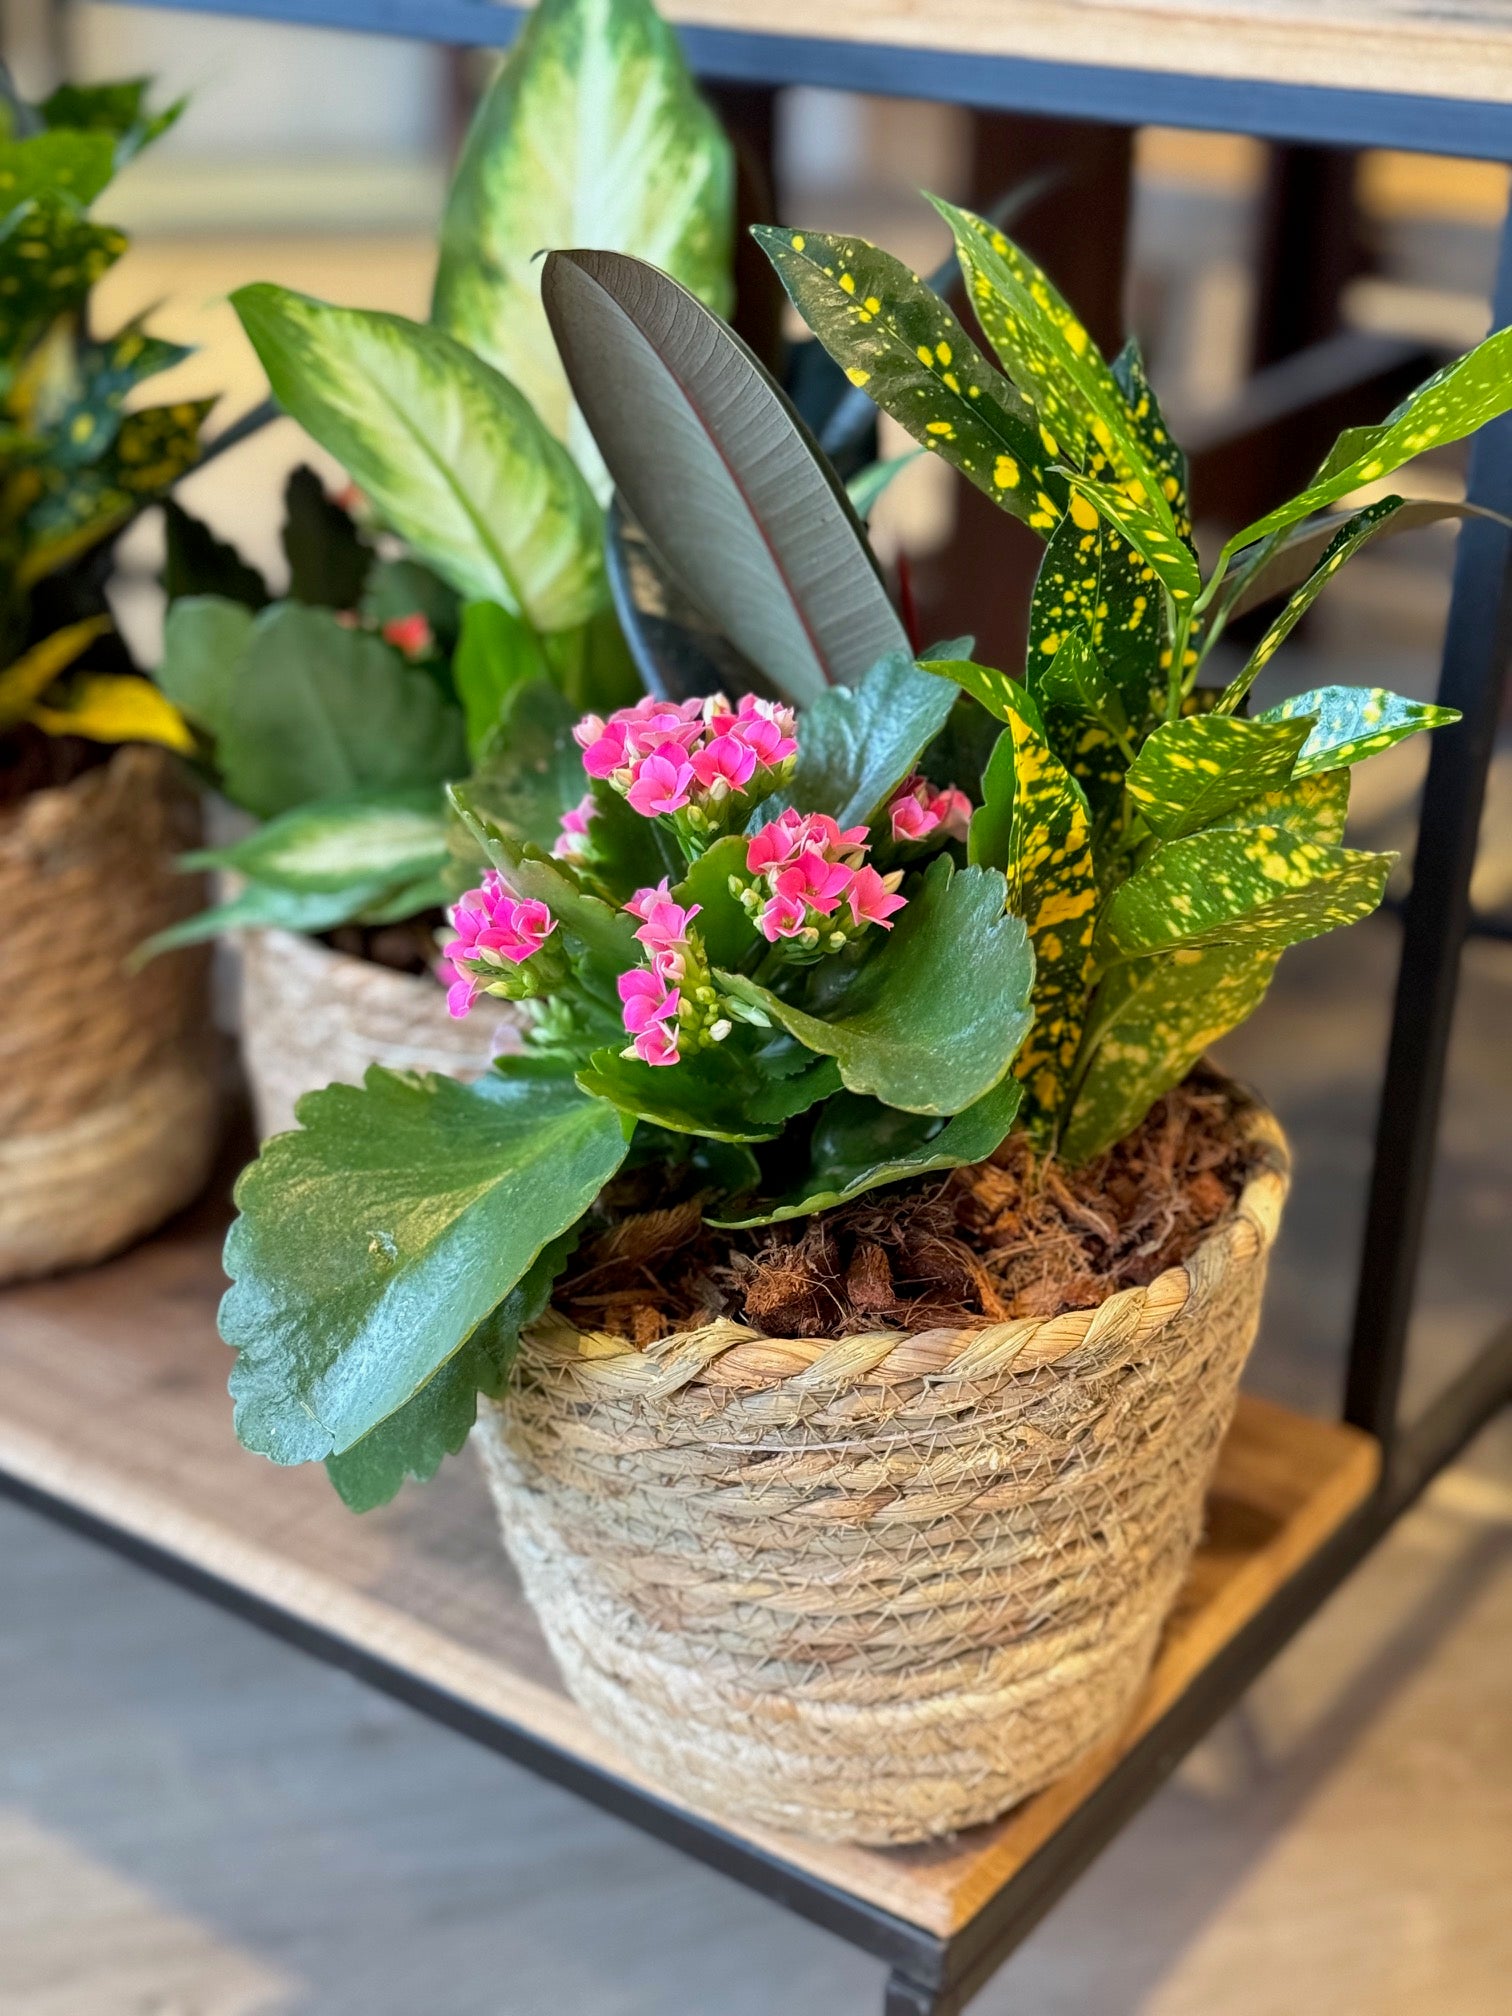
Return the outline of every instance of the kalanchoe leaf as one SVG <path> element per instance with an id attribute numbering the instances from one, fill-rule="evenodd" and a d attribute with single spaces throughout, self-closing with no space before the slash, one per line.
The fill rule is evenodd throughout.
<path id="1" fill-rule="evenodd" d="M 243 1445 L 282 1463 L 316 1460 L 348 1450 L 406 1403 L 440 1371 L 532 1266 L 543 1247 L 576 1223 L 625 1156 L 626 1131 L 613 1107 L 581 1095 L 568 1072 L 540 1060 L 510 1059 L 470 1087 L 442 1077 L 369 1068 L 363 1089 L 334 1085 L 299 1101 L 300 1129 L 270 1140 L 236 1186 L 240 1214 L 227 1237 L 226 1268 L 233 1282 L 221 1306 L 221 1334 L 239 1355 L 230 1381 Z"/>
<path id="2" fill-rule="evenodd" d="M 1131 337 L 1112 362 L 1111 370 L 1129 413 L 1133 434 L 1149 466 L 1160 480 L 1160 487 L 1169 504 L 1177 533 L 1190 539 L 1192 524 L 1188 491 L 1189 473 L 1186 455 L 1172 437 L 1146 372 L 1140 344 Z"/>
<path id="3" fill-rule="evenodd" d="M 736 1055 L 719 1050 L 694 1053 L 671 1067 L 653 1067 L 608 1049 L 595 1052 L 576 1076 L 581 1089 L 633 1118 L 674 1131 L 732 1143 L 764 1142 L 778 1138 L 788 1121 L 840 1088 L 841 1074 L 830 1060 L 813 1061 L 797 1073 L 780 1078 L 763 1074 L 747 1052 Z"/>
<path id="4" fill-rule="evenodd" d="M 216 594 L 195 593 L 172 601 L 166 615 L 162 656 L 156 675 L 158 684 L 183 714 L 207 735 L 217 740 L 226 733 L 240 673 L 240 663 L 252 636 L 253 613 L 244 603 Z"/>
<path id="5" fill-rule="evenodd" d="M 572 739 L 575 711 L 547 677 L 536 677 L 513 687 L 504 701 L 501 716 L 487 739 L 468 784 L 473 804 L 506 831 L 548 853 L 559 839 L 563 814 L 582 799 L 587 787 L 578 746 Z"/>
<path id="6" fill-rule="evenodd" d="M 1003 878 L 993 870 L 970 868 L 958 873 L 945 855 L 937 857 L 897 917 L 890 939 L 864 963 L 825 1015 L 807 1012 L 745 976 L 723 971 L 715 975 L 725 992 L 759 1010 L 810 1049 L 837 1060 L 846 1087 L 916 1114 L 956 1113 L 981 1098 L 1006 1075 L 1029 1026 L 1033 959 L 1023 921 L 1005 912 Z"/>
<path id="7" fill-rule="evenodd" d="M 997 740 L 982 777 L 980 803 L 969 824 L 967 848 L 969 865 L 1006 870 L 1010 856 L 1013 820 L 1015 775 L 1014 735 L 1006 728 Z"/>
<path id="8" fill-rule="evenodd" d="M 1112 1146 L 1136 1128 L 1153 1103 L 1180 1082 L 1211 1045 L 1248 1018 L 1263 998 L 1280 957 L 1279 951 L 1244 943 L 1209 945 L 1115 966 L 1102 982 L 1093 1013 L 1100 1034 L 1089 1050 L 1085 1069 L 1060 1146 L 1061 1156 L 1074 1167 Z"/>
<path id="9" fill-rule="evenodd" d="M 676 901 L 685 907 L 699 905 L 698 930 L 713 965 L 736 966 L 759 942 L 749 915 L 730 890 L 730 877 L 744 875 L 748 842 L 744 836 L 733 834 L 724 836 L 693 863 L 675 889 Z"/>
<path id="10" fill-rule="evenodd" d="M 453 338 L 397 315 L 331 306 L 265 282 L 237 289 L 232 300 L 282 406 L 345 467 L 384 519 L 463 596 L 497 600 L 544 631 L 573 627 L 607 600 L 601 549 L 601 514 L 581 474 L 513 385 Z"/>
<path id="11" fill-rule="evenodd" d="M 327 1475 L 348 1509 L 363 1513 L 391 1500 L 409 1476 L 421 1482 L 434 1475 L 445 1457 L 460 1452 L 476 1419 L 478 1392 L 499 1395 L 505 1388 L 522 1330 L 543 1314 L 555 1281 L 578 1241 L 576 1227 L 544 1247 L 531 1267 L 495 1310 L 482 1321 L 458 1352 L 407 1402 L 343 1454 L 326 1458 Z"/>
<path id="12" fill-rule="evenodd" d="M 1390 519 L 1404 507 L 1402 498 L 1391 496 L 1369 506 L 1348 519 L 1331 540 L 1310 574 L 1267 630 L 1240 673 L 1233 680 L 1218 703 L 1220 713 L 1232 714 L 1244 699 L 1258 674 L 1263 670 L 1335 573 Z"/>
<path id="13" fill-rule="evenodd" d="M 949 308 L 900 262 L 861 239 L 759 225 L 754 232 L 800 313 L 847 375 L 928 450 L 937 452 L 1004 509 L 1044 534 L 1053 530 L 1066 504 L 1067 486 L 1041 436 L 1032 406 L 980 353 Z"/>
<path id="14" fill-rule="evenodd" d="M 1004 875 L 1009 909 L 1025 919 L 1034 956 L 1033 1022 L 1014 1065 L 1014 1074 L 1026 1089 L 1026 1120 L 1035 1139 L 1048 1144 L 1065 1101 L 1078 1050 L 1092 966 L 1091 948 L 1097 919 L 1098 882 L 1087 802 L 1079 786 L 1056 758 L 1022 689 L 1017 689 L 1008 717 L 1014 764 L 1013 801 Z"/>
<path id="15" fill-rule="evenodd" d="M 1099 925 L 1097 952 L 1102 963 L 1216 943 L 1244 943 L 1255 949 L 1286 946 L 1359 920 L 1377 908 L 1396 855 L 1363 853 L 1314 843 L 1283 828 L 1262 826 L 1251 829 L 1217 827 L 1162 845 L 1110 899 Z"/>
<path id="16" fill-rule="evenodd" d="M 186 857 L 183 866 L 232 868 L 261 882 L 299 893 L 337 892 L 378 880 L 386 884 L 408 883 L 439 872 L 447 857 L 441 795 L 435 788 L 360 793 L 346 799 L 316 801 L 278 816 L 238 843 Z"/>
<path id="17" fill-rule="evenodd" d="M 573 390 L 626 503 L 683 590 L 788 699 L 811 700 L 829 684 L 854 680 L 881 654 L 906 642 L 865 536 L 840 483 L 781 391 L 751 351 L 686 289 L 642 261 L 603 251 L 554 251 L 543 269 L 543 297 Z"/>
<path id="18" fill-rule="evenodd" d="M 377 560 L 370 570 L 357 608 L 362 621 L 384 634 L 395 631 L 387 640 L 393 642 L 401 630 L 421 618 L 430 640 L 423 640 L 418 655 L 449 656 L 458 641 L 462 606 L 459 596 L 434 571 L 411 557 Z M 443 682 L 443 690 L 454 692 L 448 676 L 438 668 L 435 675 Z M 416 647 L 410 646 L 411 655 L 416 655 Z"/>
<path id="19" fill-rule="evenodd" d="M 1162 725 L 1144 743 L 1126 778 L 1127 791 L 1150 828 L 1164 840 L 1173 840 L 1219 822 L 1232 807 L 1263 793 L 1275 791 L 1287 782 L 1312 724 L 1308 720 L 1267 722 L 1211 713 Z"/>
<path id="20" fill-rule="evenodd" d="M 873 822 L 898 785 L 917 767 L 921 753 L 942 729 L 954 703 L 954 692 L 944 678 L 925 676 L 906 650 L 890 654 L 871 667 L 857 687 L 830 690 L 801 714 L 797 765 L 784 799 L 804 811 L 820 811 L 833 816 L 842 827 Z M 937 669 L 954 678 L 953 666 L 941 660 Z M 758 818 L 771 817 L 770 808 L 762 807 Z"/>
<path id="21" fill-rule="evenodd" d="M 776 1199 L 752 1199 L 724 1211 L 705 1214 L 710 1224 L 731 1229 L 774 1223 L 832 1208 L 877 1187 L 984 1160 L 1006 1139 L 1017 1112 L 1022 1089 L 1016 1079 L 1004 1079 L 976 1103 L 946 1120 L 904 1112 L 845 1091 L 829 1099 L 817 1120 L 809 1146 L 809 1168 L 792 1189 Z"/>
<path id="22" fill-rule="evenodd" d="M 1308 691 L 1288 699 L 1258 717 L 1264 723 L 1312 717 L 1315 723 L 1298 757 L 1293 774 L 1298 778 L 1358 762 L 1420 731 L 1451 724 L 1461 718 L 1456 710 L 1411 700 L 1382 689 L 1327 687 Z"/>

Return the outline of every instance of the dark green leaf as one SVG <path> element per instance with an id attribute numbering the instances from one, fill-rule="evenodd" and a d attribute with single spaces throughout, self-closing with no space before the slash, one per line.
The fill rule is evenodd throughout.
<path id="1" fill-rule="evenodd" d="M 1257 717 L 1266 723 L 1312 717 L 1316 720 L 1297 760 L 1293 775 L 1298 777 L 1353 764 L 1420 731 L 1451 724 L 1460 718 L 1456 710 L 1414 701 L 1381 689 L 1330 686 L 1296 695 Z"/>
<path id="2" fill-rule="evenodd" d="M 984 1160 L 1000 1145 L 1013 1124 L 1022 1091 L 1017 1079 L 1005 1079 L 974 1104 L 947 1120 L 905 1112 L 844 1091 L 827 1100 L 810 1141 L 808 1171 L 792 1190 L 777 1199 L 758 1200 L 737 1208 L 747 1215 L 708 1213 L 708 1223 L 734 1229 L 777 1222 L 832 1208 L 876 1187 Z"/>
<path id="3" fill-rule="evenodd" d="M 915 665 L 908 651 L 894 652 L 872 666 L 857 686 L 832 688 L 803 712 L 798 731 L 799 750 L 794 774 L 784 797 L 804 811 L 822 811 L 836 818 L 842 827 L 874 821 L 900 783 L 917 767 L 922 752 L 944 726 L 955 701 L 954 687 L 943 677 L 930 677 Z M 955 679 L 958 667 L 942 660 L 934 669 Z M 756 824 L 773 815 L 771 805 L 757 808 Z"/>
<path id="4" fill-rule="evenodd" d="M 262 575 L 242 559 L 237 550 L 170 497 L 163 503 L 166 543 L 163 584 L 170 603 L 191 597 L 222 597 L 253 611 L 264 608 L 270 597 Z"/>
<path id="5" fill-rule="evenodd" d="M 1007 870 L 1013 823 L 1015 766 L 1013 735 L 1006 729 L 998 738 L 982 778 L 981 800 L 969 823 L 967 850 L 969 864 Z"/>
<path id="6" fill-rule="evenodd" d="M 542 1248 L 576 1223 L 625 1156 L 626 1133 L 614 1108 L 580 1094 L 569 1075 L 544 1063 L 516 1059 L 469 1087 L 444 1077 L 369 1069 L 363 1089 L 338 1084 L 300 1099 L 300 1129 L 271 1139 L 236 1185 L 240 1214 L 228 1235 L 224 1265 L 233 1283 L 221 1307 L 221 1335 L 239 1354 L 231 1379 L 237 1431 L 244 1445 L 281 1463 L 317 1460 L 350 1448 L 427 1384 L 533 1265 Z"/>
<path id="7" fill-rule="evenodd" d="M 375 557 L 372 547 L 347 511 L 327 495 L 324 485 L 311 467 L 299 466 L 291 473 L 285 491 L 282 542 L 291 570 L 289 597 L 297 602 L 342 611 L 356 611 Z"/>
<path id="8" fill-rule="evenodd" d="M 831 1061 L 813 1062 L 795 1074 L 780 1078 L 765 1076 L 750 1056 L 720 1050 L 695 1052 L 674 1066 L 652 1067 L 609 1048 L 594 1052 L 576 1079 L 582 1090 L 632 1117 L 670 1130 L 730 1142 L 761 1142 L 776 1138 L 790 1119 L 839 1089 L 840 1074 Z"/>
<path id="9" fill-rule="evenodd" d="M 1031 406 L 984 358 L 946 305 L 900 262 L 861 239 L 759 225 L 754 232 L 800 313 L 849 378 L 925 447 L 939 453 L 1002 508 L 1045 535 L 1053 530 L 1065 507 L 1068 488 L 1056 468 L 1058 454 L 1047 449 Z"/>
<path id="10" fill-rule="evenodd" d="M 1152 831 L 1168 842 L 1216 823 L 1231 808 L 1263 793 L 1275 791 L 1287 782 L 1311 725 L 1304 721 L 1267 722 L 1211 713 L 1161 725 L 1143 744 L 1125 779 L 1129 794 Z"/>
<path id="11" fill-rule="evenodd" d="M 763 1011 L 807 1047 L 837 1060 L 845 1087 L 914 1113 L 949 1114 L 974 1104 L 1005 1076 L 1029 1027 L 1033 959 L 1023 921 L 1004 910 L 1004 879 L 995 871 L 975 867 L 956 872 L 948 856 L 940 855 L 914 888 L 889 940 L 863 964 L 830 1015 L 823 1017 L 807 1013 L 743 976 L 721 971 L 716 977 L 728 993 Z"/>
<path id="12" fill-rule="evenodd" d="M 539 637 L 523 620 L 493 602 L 470 602 L 463 607 L 461 632 L 452 665 L 453 682 L 464 710 L 469 751 L 475 759 L 492 731 L 500 724 L 506 699 L 523 683 L 546 676 L 547 668 Z"/>
<path id="13" fill-rule="evenodd" d="M 438 652 L 451 652 L 459 635 L 462 605 L 455 591 L 431 569 L 410 557 L 376 561 L 368 575 L 358 609 L 364 622 L 380 629 L 387 624 L 420 614 L 427 620 Z"/>
<path id="14" fill-rule="evenodd" d="M 812 700 L 830 684 L 854 681 L 882 654 L 907 643 L 869 546 L 841 484 L 783 394 L 752 352 L 686 289 L 644 262 L 609 252 L 550 253 L 542 280 L 543 298 L 570 382 L 621 495 L 683 590 L 782 693 L 798 701 Z"/>
<path id="15" fill-rule="evenodd" d="M 486 743 L 469 783 L 474 804 L 502 828 L 549 853 L 559 837 L 562 814 L 584 797 L 588 781 L 582 768 L 582 752 L 571 736 L 576 714 L 548 678 L 538 677 L 512 687 L 504 703 L 503 714 Z"/>
<path id="16" fill-rule="evenodd" d="M 241 661 L 253 637 L 253 612 L 239 600 L 229 600 L 218 594 L 194 593 L 172 601 L 165 621 L 162 660 L 156 675 L 160 688 L 192 723 L 217 739 L 227 732 L 233 696 L 241 675 Z"/>
<path id="17" fill-rule="evenodd" d="M 749 916 L 729 889 L 730 878 L 744 871 L 748 843 L 743 835 L 725 835 L 694 862 L 675 889 L 676 900 L 685 907 L 696 902 L 702 909 L 696 924 L 712 965 L 736 967 L 761 941 Z"/>

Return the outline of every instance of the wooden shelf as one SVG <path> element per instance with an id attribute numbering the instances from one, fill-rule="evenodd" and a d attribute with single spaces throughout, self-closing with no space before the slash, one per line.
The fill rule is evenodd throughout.
<path id="1" fill-rule="evenodd" d="M 356 1653 L 500 1721 L 573 1762 L 676 1805 L 600 1741 L 565 1693 L 496 1537 L 491 1506 L 471 1456 L 448 1464 L 436 1481 L 361 1519 L 345 1512 L 318 1467 L 281 1472 L 233 1442 L 225 1385 L 229 1359 L 214 1330 L 224 1206 L 208 1204 L 145 1246 L 96 1270 L 0 1293 L 0 1471 L 23 1487 L 250 1600 L 250 1605 Z M 1024 1865 L 1210 1660 L 1369 1494 L 1377 1473 L 1377 1446 L 1366 1436 L 1246 1397 L 1227 1442 L 1210 1504 L 1209 1531 L 1136 1718 L 1119 1740 L 998 1823 L 926 1849 L 880 1851 L 825 1846 L 755 1830 L 725 1829 L 770 1860 L 942 1938 L 959 1931 Z"/>

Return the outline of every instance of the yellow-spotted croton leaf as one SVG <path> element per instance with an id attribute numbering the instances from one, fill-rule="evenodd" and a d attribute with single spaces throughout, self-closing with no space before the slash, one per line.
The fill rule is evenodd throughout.
<path id="1" fill-rule="evenodd" d="M 1215 713 L 1192 716 L 1157 728 L 1143 745 L 1127 775 L 1127 792 L 1148 826 L 1164 840 L 1174 840 L 1217 822 L 1232 806 L 1285 785 L 1312 725 L 1309 720 L 1252 721 Z"/>
<path id="2" fill-rule="evenodd" d="M 1258 717 L 1264 723 L 1309 718 L 1314 724 L 1298 756 L 1294 774 L 1299 777 L 1361 761 L 1423 730 L 1449 725 L 1460 718 L 1455 710 L 1412 700 L 1383 689 L 1331 686 L 1294 695 Z"/>

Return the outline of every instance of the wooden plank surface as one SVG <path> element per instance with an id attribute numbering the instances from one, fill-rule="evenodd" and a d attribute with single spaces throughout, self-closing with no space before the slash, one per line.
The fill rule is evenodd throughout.
<path id="1" fill-rule="evenodd" d="M 472 1458 L 447 1464 L 438 1480 L 359 1520 L 342 1509 L 318 1467 L 281 1472 L 235 1445 L 224 1387 L 228 1359 L 214 1332 L 223 1206 L 207 1205 L 152 1242 L 100 1269 L 0 1294 L 0 1469 L 134 1534 L 635 1784 L 659 1791 L 599 1739 L 561 1689 L 548 1652 L 495 1536 L 491 1506 Z M 994 1824 L 926 1848 L 884 1851 L 823 1845 L 757 1830 L 736 1830 L 771 1854 L 942 1936 L 958 1929 L 1020 1868 L 1206 1661 L 1368 1493 L 1376 1472 L 1376 1445 L 1358 1433 L 1246 1398 L 1228 1439 L 1210 1505 L 1210 1529 L 1133 1725 L 1059 1784 Z"/>
<path id="2" fill-rule="evenodd" d="M 1512 9 L 1505 0 L 830 0 L 819 10 L 803 0 L 667 0 L 662 10 L 678 23 L 746 32 L 1278 83 L 1314 85 L 1512 103 Z"/>

